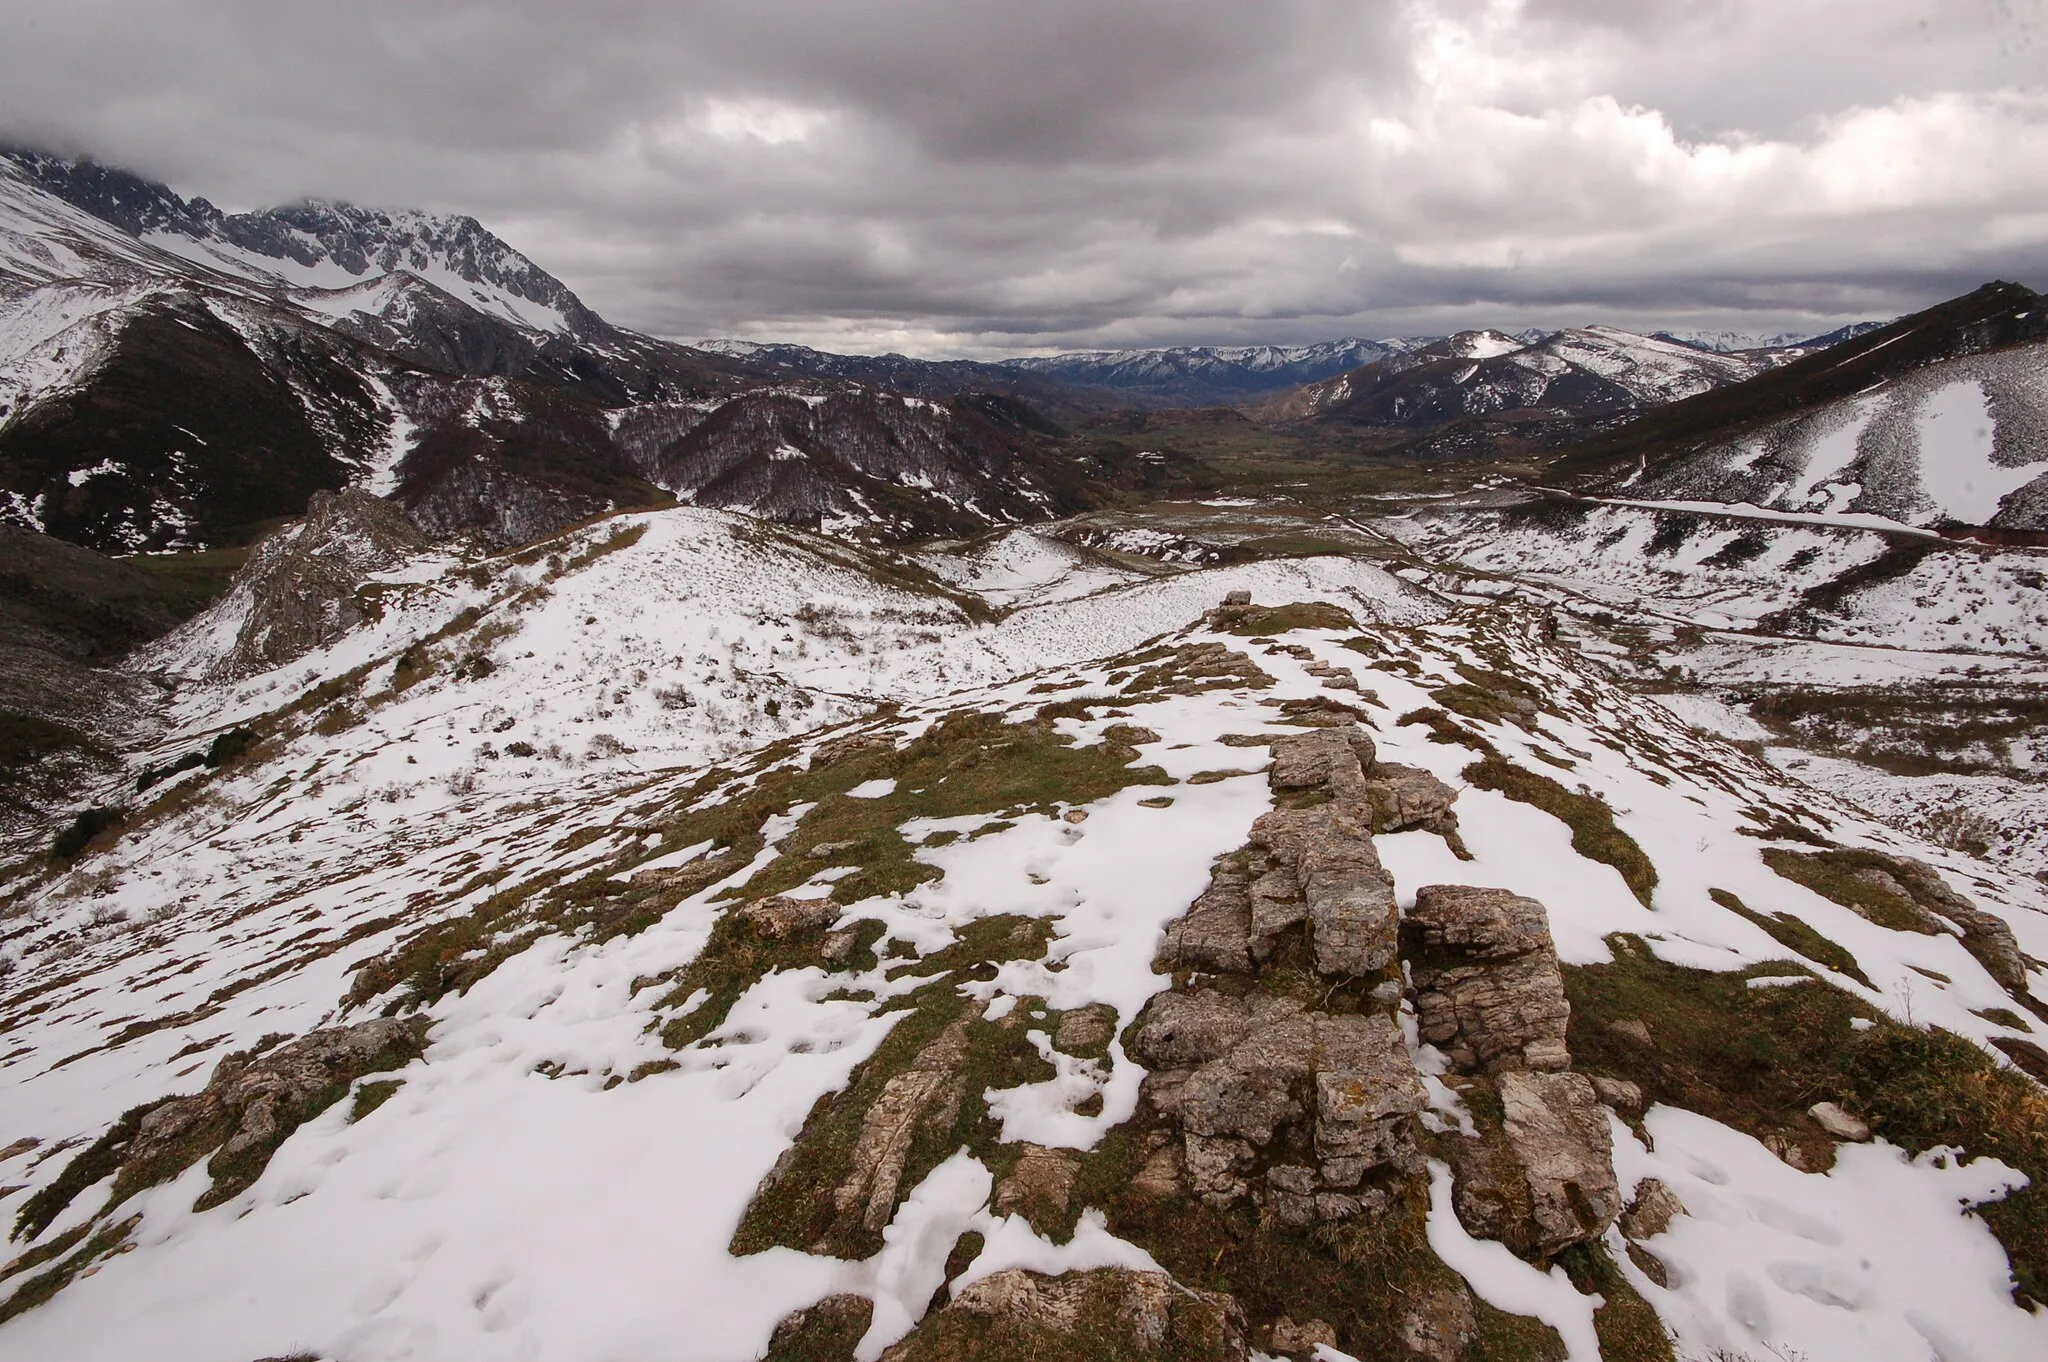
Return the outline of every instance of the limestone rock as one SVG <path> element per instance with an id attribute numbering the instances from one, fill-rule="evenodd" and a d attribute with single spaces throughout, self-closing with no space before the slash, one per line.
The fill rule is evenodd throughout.
<path id="1" fill-rule="evenodd" d="M 1262 816 L 1254 825 L 1251 840 L 1292 871 L 1308 920 L 1315 968 L 1324 975 L 1371 975 L 1387 967 L 1395 958 L 1398 917 L 1392 880 L 1382 867 L 1372 843 L 1370 826 L 1357 803 L 1334 802 L 1310 808 L 1277 810 Z"/>
<path id="2" fill-rule="evenodd" d="M 1933 911 L 1952 922 L 1961 932 L 1963 944 L 2002 987 L 2023 997 L 2028 989 L 2028 963 L 2009 925 L 2001 918 L 1983 910 L 1952 889 L 1932 865 L 1914 858 L 1892 857 L 1898 875 L 1919 902 L 1934 904 Z"/>
<path id="3" fill-rule="evenodd" d="M 1419 1170 L 1415 1118 L 1427 1099 L 1395 1021 L 1385 1014 L 1332 1016 L 1307 1010 L 1299 1001 L 1258 995 L 1241 999 L 1207 990 L 1155 999 L 1132 1036 L 1134 1056 L 1153 1067 L 1145 1083 L 1146 1100 L 1183 1132 L 1182 1169 L 1190 1192 L 1220 1207 L 1252 1193 L 1255 1185 L 1283 1224 L 1303 1225 L 1365 1213 L 1384 1193 L 1360 1186 L 1370 1174 L 1387 1166 L 1406 1174 Z M 1281 1148 L 1314 1152 L 1311 1165 L 1281 1155 Z M 1260 1163 L 1280 1159 L 1258 1179 Z M 1282 1128 L 1298 1132 L 1283 1141 Z"/>
<path id="4" fill-rule="evenodd" d="M 1285 1315 L 1273 1324 L 1269 1349 L 1274 1353 L 1295 1356 L 1308 1356 L 1319 1345 L 1335 1348 L 1338 1343 L 1337 1333 L 1333 1326 L 1322 1320 L 1314 1320 L 1298 1323 Z"/>
<path id="5" fill-rule="evenodd" d="M 1645 1109 L 1645 1098 L 1640 1086 L 1630 1081 L 1597 1075 L 1590 1078 L 1596 1093 L 1601 1101 L 1625 1117 L 1639 1117 Z"/>
<path id="6" fill-rule="evenodd" d="M 1396 1326 L 1396 1334 L 1408 1355 L 1420 1362 L 1454 1362 L 1463 1356 L 1465 1348 L 1477 1332 L 1476 1311 L 1469 1291 L 1461 1285 L 1432 1288 L 1404 1310 Z"/>
<path id="7" fill-rule="evenodd" d="M 1248 973 L 1253 967 L 1249 879 L 1245 863 L 1248 852 L 1240 851 L 1219 858 L 1212 867 L 1210 883 L 1185 914 L 1168 926 L 1158 960 L 1164 969 L 1220 973 Z"/>
<path id="8" fill-rule="evenodd" d="M 141 1119 L 123 1162 L 142 1163 L 157 1159 L 191 1131 L 226 1117 L 235 1123 L 220 1152 L 229 1157 L 279 1138 L 279 1118 L 290 1108 L 308 1102 L 336 1083 L 345 1083 L 378 1058 L 409 1049 L 419 1031 L 414 1021 L 378 1018 L 351 1026 L 316 1031 L 254 1058 L 231 1056 L 221 1061 L 201 1094 L 164 1102 Z"/>
<path id="9" fill-rule="evenodd" d="M 1589 1080 L 1578 1074 L 1511 1071 L 1499 1075 L 1498 1086 L 1504 1109 L 1507 1142 L 1523 1170 L 1529 1190 L 1537 1251 L 1545 1256 L 1601 1233 L 1620 1211 L 1620 1195 L 1612 1163 L 1612 1145 L 1608 1119 Z"/>
<path id="10" fill-rule="evenodd" d="M 1663 1233 L 1678 1216 L 1685 1213 L 1684 1205 L 1669 1187 L 1656 1178 L 1644 1178 L 1637 1184 L 1634 1197 L 1620 1218 L 1622 1232 L 1629 1240 L 1643 1240 Z"/>
<path id="11" fill-rule="evenodd" d="M 1243 1038 L 1251 1023 L 1251 1002 L 1205 989 L 1191 992 L 1169 992 L 1159 996 L 1149 1005 L 1132 1037 L 1133 1055 L 1154 1068 L 1190 1068 L 1223 1057 Z"/>
<path id="12" fill-rule="evenodd" d="M 1273 761 L 1268 780 L 1275 791 L 1295 791 L 1327 786 L 1333 795 L 1357 797 L 1364 785 L 1363 771 L 1373 765 L 1376 750 L 1368 733 L 1353 723 L 1342 727 L 1329 727 L 1276 737 L 1272 743 Z"/>
<path id="13" fill-rule="evenodd" d="M 1501 889 L 1439 885 L 1419 888 L 1415 906 L 1402 927 L 1421 1039 L 1442 1049 L 1457 1067 L 1474 1072 L 1512 1069 L 1561 1070 L 1571 1063 L 1565 1037 L 1570 1012 L 1543 905 Z"/>
<path id="14" fill-rule="evenodd" d="M 1424 826 L 1451 815 L 1451 808 L 1457 797 L 1455 790 L 1423 769 L 1381 762 L 1371 768 L 1364 781 L 1364 795 L 1371 810 L 1371 825 L 1376 834 Z"/>
<path id="15" fill-rule="evenodd" d="M 1059 1050 L 1071 1054 L 1079 1054 L 1105 1047 L 1114 1036 L 1117 1014 L 1114 1008 L 1099 1003 L 1063 1013 L 1055 1032 L 1054 1043 Z"/>
<path id="16" fill-rule="evenodd" d="M 944 1308 L 928 1316 L 912 1334 L 882 1354 L 883 1362 L 952 1362 L 961 1357 L 996 1358 L 1120 1356 L 1173 1358 L 1177 1362 L 1241 1362 L 1249 1356 L 1244 1320 L 1234 1301 L 1226 1295 L 1184 1287 L 1163 1273 L 1110 1268 L 1048 1276 L 1013 1267 L 968 1284 Z"/>
<path id="17" fill-rule="evenodd" d="M 1253 1023 L 1229 1053 L 1202 1066 L 1189 1077 L 1180 1094 L 1179 1117 L 1186 1130 L 1204 1136 L 1235 1136 L 1263 1146 L 1271 1141 L 1275 1127 L 1305 1114 L 1294 1093 L 1314 1069 L 1317 1025 L 1297 1004 L 1293 1009 L 1270 1009 Z"/>
<path id="18" fill-rule="evenodd" d="M 429 539 L 393 502 L 352 487 L 338 492 L 314 491 L 302 519 L 261 541 L 237 574 L 222 602 L 171 637 L 186 638 L 207 630 L 211 646 L 202 650 L 206 680 L 228 680 L 279 667 L 344 635 L 364 621 L 363 603 L 357 594 L 376 572 L 392 568 L 430 547 Z"/>
<path id="19" fill-rule="evenodd" d="M 1838 1104 L 1830 1101 L 1814 1103 L 1808 1110 L 1808 1115 L 1830 1135 L 1838 1139 L 1854 1142 L 1862 1142 L 1871 1139 L 1871 1131 L 1867 1123 L 1848 1112 Z"/>
<path id="20" fill-rule="evenodd" d="M 1624 1018 L 1608 1023 L 1606 1029 L 1609 1033 L 1640 1047 L 1647 1048 L 1654 1046 L 1654 1037 L 1645 1023 L 1638 1019 Z"/>
<path id="21" fill-rule="evenodd" d="M 827 897 L 799 899 L 776 895 L 747 903 L 736 911 L 761 935 L 774 939 L 782 939 L 802 931 L 830 925 L 840 917 L 842 908 Z"/>
<path id="22" fill-rule="evenodd" d="M 1337 1185 L 1355 1185 L 1365 1169 L 1392 1162 L 1410 1172 L 1419 1165 L 1414 1142 L 1414 1117 L 1426 1104 L 1426 1094 L 1395 1021 L 1382 1014 L 1318 1018 L 1319 1060 L 1316 1075 L 1317 1108 L 1314 1135 L 1316 1151 L 1324 1163 L 1325 1180 Z"/>
<path id="23" fill-rule="evenodd" d="M 1022 1145 L 1019 1160 L 1011 1174 L 995 1187 L 993 1201 L 995 1211 L 1004 1215 L 1021 1213 L 1035 1226 L 1058 1219 L 1068 1210 L 1080 1168 L 1080 1158 L 1074 1151 L 1050 1149 L 1027 1143 Z"/>
<path id="24" fill-rule="evenodd" d="M 922 1124 L 939 1130 L 952 1126 L 965 1090 L 960 1071 L 967 1051 L 967 1020 L 963 1018 L 952 1023 L 921 1051 L 908 1069 L 890 1079 L 863 1118 L 852 1155 L 852 1171 L 832 1194 L 835 1211 L 843 1219 L 852 1219 L 870 1231 L 879 1232 L 888 1224 L 914 1139 Z"/>
<path id="25" fill-rule="evenodd" d="M 1226 608 L 1239 607 L 1249 607 L 1252 603 L 1252 593 L 1248 590 L 1235 590 L 1227 593 L 1221 604 Z"/>

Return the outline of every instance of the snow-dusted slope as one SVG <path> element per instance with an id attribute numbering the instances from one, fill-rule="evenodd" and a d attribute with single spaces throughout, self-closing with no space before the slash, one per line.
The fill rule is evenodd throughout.
<path id="1" fill-rule="evenodd" d="M 2048 344 L 2037 343 L 1943 361 L 1892 379 L 1856 396 L 1813 408 L 1650 470 L 1627 494 L 1646 498 L 1739 503 L 1792 512 L 1861 513 L 1912 525 L 1958 524 L 2042 528 L 2048 518 Z"/>
<path id="2" fill-rule="evenodd" d="M 954 1293 L 1002 1268 L 1148 1267 L 1174 1256 L 1172 1240 L 1090 1211 L 1063 1244 L 991 1196 L 1022 1141 L 1092 1159 L 1137 1112 L 1143 1070 L 1114 1037 L 1174 980 L 1151 965 L 1159 937 L 1273 801 L 1259 746 L 1332 701 L 1357 703 L 1381 755 L 1452 783 L 1466 861 L 1435 831 L 1374 838 L 1404 908 L 1430 882 L 1501 886 L 1540 899 L 1566 965 L 1624 967 L 1637 953 L 1726 977 L 1788 978 L 1785 947 L 1723 897 L 1778 913 L 1837 944 L 1856 974 L 1815 962 L 1778 990 L 1838 991 L 1865 1025 L 1937 1024 L 1979 1043 L 2014 1035 L 2012 997 L 1955 935 L 1884 928 L 1769 869 L 1789 826 L 1856 848 L 1925 857 L 2047 955 L 2041 887 L 1967 865 L 1862 818 L 1618 690 L 1508 617 L 1427 618 L 1372 569 L 1299 564 L 1294 581 L 1218 572 L 1120 588 L 968 631 L 919 593 L 879 585 L 817 540 L 765 541 L 730 518 L 687 510 L 601 527 L 562 545 L 561 559 L 392 584 L 384 618 L 358 651 L 304 664 L 316 677 L 379 654 L 437 618 L 454 625 L 405 673 L 381 663 L 275 727 L 250 754 L 65 872 L 28 882 L 1 997 L 12 1051 L 0 1063 L 11 1126 L 44 1142 L 95 1139 L 133 1105 L 196 1090 L 229 1051 L 420 1005 L 423 1051 L 296 1127 L 254 1179 L 195 1211 L 212 1178 L 204 1158 L 100 1217 L 105 1187 L 88 1183 L 28 1246 L 100 1224 L 53 1299 L 0 1324 L 0 1348 L 22 1357 L 604 1358 L 648 1353 L 718 1362 L 760 1357 L 779 1318 L 839 1291 L 874 1300 L 864 1357 L 910 1331 L 950 1276 Z M 1794 1350 L 1818 1362 L 1947 1354 L 2021 1358 L 2048 1347 L 2041 1320 L 2011 1303 L 2004 1250 L 1966 1206 L 2007 1196 L 2021 1175 L 1990 1159 L 1914 1159 L 1888 1142 L 1840 1149 L 1829 1172 L 1798 1172 L 1745 1130 L 1666 1103 L 1612 1131 L 1623 1194 L 1658 1176 L 1691 1212 L 1646 1241 L 1659 1281 L 1610 1233 L 1616 1276 L 1694 1355 L 1718 1348 Z M 1015 1011 L 1045 1072 L 962 1096 L 997 1131 L 988 1147 L 914 1155 L 871 1254 L 733 1247 L 758 1185 L 835 1094 L 860 1093 L 861 1066 L 950 998 L 992 1027 Z M 909 703 L 863 726 L 744 754 L 731 727 L 722 771 L 656 769 L 633 754 L 497 757 L 522 773 L 451 787 L 480 743 L 577 730 L 675 743 L 649 698 L 680 684 L 700 707 L 743 705 L 753 660 L 775 656 L 785 677 L 877 687 Z M 840 962 L 769 964 L 740 979 L 708 1032 L 684 1025 L 710 999 L 671 988 L 693 962 L 726 949 L 748 883 L 833 899 L 860 946 Z M 1461 1226 L 1441 1166 L 1427 1242 L 1481 1301 L 1554 1321 L 1579 1362 L 1595 1357 L 1594 1299 Z M 1518 770 L 1549 772 L 1598 800 L 1657 869 L 1654 893 L 1580 853 L 1565 822 L 1463 777 L 1477 740 Z M 1156 776 L 944 817 L 917 812 L 948 782 L 1122 741 Z M 1342 571 L 1362 627 L 1262 617 L 1278 642 L 1196 625 L 1150 652 L 1092 662 L 1240 583 L 1267 604 L 1331 594 Z M 866 853 L 813 844 L 818 809 L 901 829 L 916 876 L 869 890 Z M 1467 715 L 1464 739 L 1415 720 L 1499 667 L 1541 696 L 1523 724 Z M 929 749 L 970 711 L 1011 724 L 910 784 L 862 766 Z M 12 1146 L 5 1211 L 53 1184 L 69 1160 Z M 1054 1049 L 1054 1021 L 1095 1006 L 1115 1014 L 1100 1058 Z M 1473 1114 L 1439 1081 L 1425 1123 L 1449 1154 Z M 704 832 L 727 806 L 766 820 L 723 850 Z M 917 701 L 943 664 L 987 688 Z M 817 621 L 775 617 L 802 597 L 821 603 Z M 749 571 L 772 554 L 786 582 Z M 920 629 L 972 644 L 921 645 Z"/>
<path id="3" fill-rule="evenodd" d="M 1759 356 L 1719 354 L 1601 326 L 1551 332 L 1530 344 L 1496 331 L 1465 332 L 1308 386 L 1275 406 L 1275 414 L 1350 425 L 1426 429 L 1460 421 L 1511 420 L 1527 425 L 1533 419 L 1561 433 L 1584 429 L 1586 423 L 1626 416 L 1748 378 L 1770 364 Z"/>

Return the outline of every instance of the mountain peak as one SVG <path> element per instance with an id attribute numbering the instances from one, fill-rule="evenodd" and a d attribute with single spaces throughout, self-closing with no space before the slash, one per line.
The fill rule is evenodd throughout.
<path id="1" fill-rule="evenodd" d="M 368 208 L 343 201 L 315 198 L 243 213 L 225 213 L 203 198 L 185 199 L 168 186 L 125 170 L 30 150 L 0 151 L 33 185 L 138 239 L 199 266 L 275 289 L 343 289 L 401 270 L 416 274 L 467 304 L 534 332 L 583 334 L 601 325 L 569 288 L 468 215 Z"/>

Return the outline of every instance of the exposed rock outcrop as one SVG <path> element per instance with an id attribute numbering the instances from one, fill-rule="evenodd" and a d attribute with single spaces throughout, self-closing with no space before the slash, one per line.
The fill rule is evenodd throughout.
<path id="1" fill-rule="evenodd" d="M 968 1044 L 967 1020 L 963 1018 L 950 1024 L 920 1052 L 909 1068 L 890 1079 L 863 1118 L 852 1156 L 852 1172 L 832 1193 L 835 1212 L 843 1220 L 853 1220 L 869 1231 L 878 1232 L 889 1223 L 914 1139 L 921 1125 L 943 1130 L 953 1124 L 966 1090 L 961 1072 Z"/>
<path id="2" fill-rule="evenodd" d="M 1048 1276 L 1013 1267 L 967 1285 L 942 1309 L 927 1317 L 914 1333 L 882 1354 L 883 1362 L 948 1362 L 965 1357 L 1005 1362 L 1048 1357 L 1159 1357 L 1181 1362 L 1241 1362 L 1249 1356 L 1245 1324 L 1236 1303 L 1227 1295 L 1188 1288 L 1162 1273 L 1113 1268 Z"/>
<path id="3" fill-rule="evenodd" d="M 260 543 L 222 600 L 137 656 L 143 666 L 169 665 L 205 680 L 233 679 L 283 665 L 338 638 L 363 622 L 366 609 L 357 594 L 373 574 L 396 566 L 430 547 L 427 537 L 396 505 L 357 488 L 313 494 L 303 518 Z"/>
<path id="4" fill-rule="evenodd" d="M 1270 959 L 1279 934 L 1305 922 L 1315 970 L 1329 976 L 1371 976 L 1387 969 L 1396 956 L 1398 915 L 1392 885 L 1373 847 L 1376 790 L 1383 807 L 1400 801 L 1390 790 L 1413 784 L 1403 774 L 1386 783 L 1368 779 L 1376 758 L 1371 737 L 1353 723 L 1274 738 L 1268 780 L 1276 794 L 1297 804 L 1267 813 L 1254 824 L 1248 846 L 1218 860 L 1209 886 L 1184 918 L 1171 925 L 1160 959 L 1165 968 L 1217 973 L 1249 973 Z"/>
<path id="5" fill-rule="evenodd" d="M 1579 1074 L 1509 1071 L 1498 1076 L 1508 1145 L 1520 1165 L 1527 1185 L 1536 1251 L 1544 1257 L 1603 1232 L 1621 1210 L 1621 1199 L 1612 1163 L 1612 1144 L 1607 1115 L 1589 1080 Z"/>
<path id="6" fill-rule="evenodd" d="M 1565 1037 L 1570 1012 L 1545 910 L 1539 902 L 1498 889 L 1438 885 L 1422 887 L 1402 929 L 1421 1039 L 1442 1049 L 1460 1069 L 1476 1072 L 1510 1069 L 1561 1070 L 1571 1063 Z"/>

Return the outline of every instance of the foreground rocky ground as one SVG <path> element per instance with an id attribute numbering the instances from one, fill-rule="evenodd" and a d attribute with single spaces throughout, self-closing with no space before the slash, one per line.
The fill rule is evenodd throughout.
<path id="1" fill-rule="evenodd" d="M 358 619 L 273 656 L 232 610 L 167 641 L 166 662 L 204 680 L 231 750 L 172 772 L 72 860 L 23 862 L 8 881 L 0 1183 L 13 1230 L 0 1344 L 21 1357 L 1088 1357 L 2002 1358 L 2048 1349 L 2048 1104 L 2040 1087 L 2048 924 L 2039 883 L 1888 827 L 1626 690 L 1552 636 L 1547 612 L 1435 600 L 1364 564 L 1321 559 L 1135 578 L 1085 553 L 994 542 L 915 572 L 680 510 L 593 526 L 516 562 L 406 562 L 379 579 Z"/>

